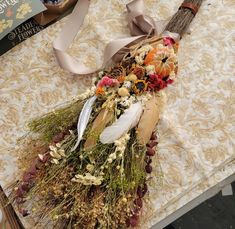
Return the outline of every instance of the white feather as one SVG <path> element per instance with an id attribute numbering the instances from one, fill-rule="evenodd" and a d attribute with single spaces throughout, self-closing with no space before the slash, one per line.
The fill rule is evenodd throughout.
<path id="1" fill-rule="evenodd" d="M 134 104 L 133 104 L 127 109 L 125 110 L 124 114 L 121 115 L 118 120 L 117 120 L 110 126 L 105 128 L 102 133 L 101 132 L 100 139 L 101 143 L 105 144 L 109 144 L 112 143 L 128 132 L 131 128 L 135 127 L 138 123 L 140 118 L 143 111 L 142 103 L 138 102 Z"/>
<path id="2" fill-rule="evenodd" d="M 78 133 L 77 141 L 75 145 L 72 149 L 71 151 L 74 151 L 78 146 L 80 142 L 81 141 L 86 128 L 89 121 L 90 116 L 92 111 L 92 107 L 97 97 L 95 96 L 94 96 L 87 100 L 82 109 L 78 120 L 77 127 L 77 135 Z"/>

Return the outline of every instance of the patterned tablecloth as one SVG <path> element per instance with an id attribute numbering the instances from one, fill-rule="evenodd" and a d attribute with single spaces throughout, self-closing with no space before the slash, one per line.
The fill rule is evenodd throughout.
<path id="1" fill-rule="evenodd" d="M 158 128 L 160 137 L 159 150 L 159 157 L 164 175 L 162 186 L 157 179 L 152 178 L 149 196 L 142 227 L 146 228 L 156 223 L 228 176 L 235 172 L 234 158 L 235 120 L 235 33 L 234 0 L 205 0 L 188 33 L 181 41 L 179 52 L 179 72 L 177 82 L 166 90 L 167 98 L 167 103 Z M 19 175 L 17 164 L 18 155 L 16 145 L 17 139 L 27 132 L 25 125 L 29 119 L 44 113 L 65 101 L 69 101 L 74 96 L 84 91 L 90 84 L 90 78 L 76 76 L 62 70 L 58 66 L 53 55 L 52 43 L 61 27 L 67 19 L 66 18 L 55 24 L 19 45 L 7 53 L 0 57 L 0 182 L 5 185 L 16 179 Z M 106 44 L 113 39 L 128 36 L 125 5 L 129 0 L 92 0 L 88 15 L 82 28 L 70 49 L 70 53 L 91 67 L 100 66 L 102 53 Z M 161 0 L 145 0 L 146 12 L 157 20 L 168 19 L 177 9 L 182 0 L 169 1 Z"/>

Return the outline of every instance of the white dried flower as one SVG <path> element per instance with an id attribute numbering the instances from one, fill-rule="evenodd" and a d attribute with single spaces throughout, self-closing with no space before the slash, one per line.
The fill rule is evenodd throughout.
<path id="1" fill-rule="evenodd" d="M 56 143 L 56 147 L 59 148 L 61 148 L 61 143 Z"/>
<path id="2" fill-rule="evenodd" d="M 92 175 L 89 173 L 85 173 L 85 176 L 77 174 L 76 176 L 75 174 L 75 178 L 72 178 L 72 181 L 75 182 L 80 183 L 84 185 L 101 185 L 102 181 L 103 181 L 103 177 L 101 176 L 96 177 Z"/>
<path id="3" fill-rule="evenodd" d="M 56 152 L 57 150 L 57 148 L 55 146 L 51 145 L 49 145 L 49 149 L 52 151 Z"/>
<path id="4" fill-rule="evenodd" d="M 103 78 L 102 77 L 104 73 L 104 71 L 100 71 L 98 74 L 99 78 Z"/>
<path id="5" fill-rule="evenodd" d="M 153 47 L 150 45 L 148 44 L 143 46 L 137 50 L 137 53 L 143 53 L 143 52 L 147 53 L 152 50 L 153 50 Z"/>
<path id="6" fill-rule="evenodd" d="M 52 158 L 51 162 L 55 164 L 59 164 L 59 160 L 60 160 L 64 157 L 66 157 L 65 152 L 64 150 L 60 148 L 61 146 L 61 144 L 56 144 L 56 146 L 50 145 L 49 147 L 50 151 L 49 153 Z"/>
<path id="7" fill-rule="evenodd" d="M 113 159 L 112 158 L 108 158 L 107 161 L 107 162 L 111 164 L 113 161 Z"/>
<path id="8" fill-rule="evenodd" d="M 145 103 L 152 98 L 152 95 L 148 93 L 149 94 L 144 94 L 140 96 L 137 97 L 138 102 L 139 100 L 143 105 L 147 104 Z"/>
<path id="9" fill-rule="evenodd" d="M 44 160 L 44 155 L 40 154 L 38 154 L 39 159 L 42 161 Z"/>
<path id="10" fill-rule="evenodd" d="M 147 75 L 150 75 L 155 73 L 155 66 L 153 65 L 149 65 L 145 67 L 145 68 Z"/>
<path id="11" fill-rule="evenodd" d="M 142 65 L 143 65 L 144 61 L 143 57 L 139 56 L 135 56 L 135 60 L 137 64 Z"/>
<path id="12" fill-rule="evenodd" d="M 94 169 L 94 165 L 90 164 L 89 163 L 86 167 L 87 171 L 92 172 Z"/>
<path id="13" fill-rule="evenodd" d="M 59 149 L 58 152 L 62 157 L 66 157 L 65 152 L 63 149 Z"/>
<path id="14" fill-rule="evenodd" d="M 132 85 L 133 84 L 129 81 L 124 81 L 123 86 L 124 87 L 130 89 Z"/>
<path id="15" fill-rule="evenodd" d="M 60 154 L 59 153 L 54 151 L 50 151 L 49 153 L 53 159 L 56 158 L 54 159 L 60 160 L 62 158 Z"/>
<path id="16" fill-rule="evenodd" d="M 109 155 L 110 158 L 115 159 L 116 159 L 116 153 L 113 153 Z"/>
<path id="17" fill-rule="evenodd" d="M 169 49 L 167 47 L 162 44 L 158 44 L 157 47 L 158 49 L 162 49 L 166 48 Z"/>
<path id="18" fill-rule="evenodd" d="M 119 154 L 118 157 L 121 158 L 125 155 L 124 154 L 123 152 Z"/>
<path id="19" fill-rule="evenodd" d="M 52 159 L 51 163 L 56 164 L 56 165 L 60 163 L 59 162 L 57 159 Z"/>
<path id="20" fill-rule="evenodd" d="M 127 202 L 127 198 L 123 197 L 122 201 L 125 203 Z"/>
<path id="21" fill-rule="evenodd" d="M 174 71 L 172 71 L 169 76 L 169 77 L 171 80 L 175 80 L 176 79 L 176 75 Z"/>

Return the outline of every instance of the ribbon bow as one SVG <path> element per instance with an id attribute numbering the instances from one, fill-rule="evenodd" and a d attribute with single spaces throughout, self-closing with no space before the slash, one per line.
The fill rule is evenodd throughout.
<path id="1" fill-rule="evenodd" d="M 144 4 L 143 0 L 135 0 L 126 5 L 128 12 L 128 23 L 130 31 L 131 36 L 148 35 L 146 34 L 153 35 L 157 35 L 156 23 L 155 22 L 152 18 L 146 15 L 144 15 Z"/>
<path id="2" fill-rule="evenodd" d="M 54 52 L 60 67 L 73 73 L 81 75 L 94 73 L 100 69 L 104 66 L 115 56 L 117 62 L 117 55 L 114 54 L 120 54 L 118 59 L 120 60 L 120 55 L 123 56 L 123 48 L 129 44 L 141 38 L 145 38 L 146 36 L 150 36 L 157 35 L 157 29 L 156 22 L 150 17 L 144 15 L 144 0 L 135 0 L 127 4 L 128 18 L 128 23 L 132 37 L 125 38 L 112 41 L 107 45 L 104 51 L 104 57 L 102 66 L 97 69 L 93 69 L 89 68 L 82 63 L 78 63 L 77 60 L 66 52 L 79 30 L 83 23 L 85 17 L 88 11 L 89 5 L 89 0 L 79 0 L 74 9 L 67 23 L 62 29 L 60 33 L 56 39 L 53 44 Z"/>

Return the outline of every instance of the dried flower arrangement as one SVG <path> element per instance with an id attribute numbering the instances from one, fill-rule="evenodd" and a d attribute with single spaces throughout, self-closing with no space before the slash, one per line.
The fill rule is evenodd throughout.
<path id="1" fill-rule="evenodd" d="M 174 82 L 177 73 L 178 65 L 177 60 L 178 42 L 168 35 L 146 39 L 137 45 L 132 46 L 120 63 L 104 69 L 97 74 L 97 79 L 94 86 L 66 107 L 54 111 L 29 123 L 29 127 L 32 132 L 37 134 L 38 141 L 43 143 L 42 149 L 29 169 L 25 173 L 14 193 L 14 199 L 23 217 L 33 213 L 38 226 L 45 227 L 52 219 L 54 227 L 63 228 L 118 228 L 137 227 L 143 205 L 143 198 L 149 190 L 147 184 L 153 170 L 152 161 L 157 151 L 156 147 L 158 143 L 155 127 L 158 122 L 163 103 L 162 89 Z M 30 213 L 25 207 L 25 203 L 31 198 L 33 205 Z M 181 35 L 186 28 L 180 22 L 180 28 L 177 32 Z M 186 12 L 183 8 L 183 13 L 193 18 L 191 11 Z M 196 2 L 199 7 L 202 1 L 197 0 Z M 175 24 L 174 16 L 170 24 Z"/>

